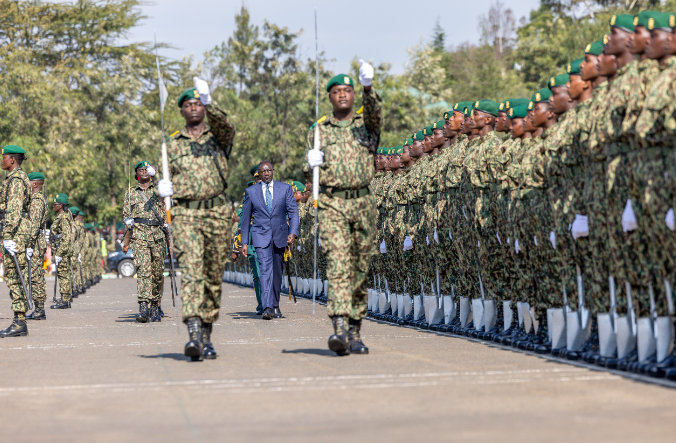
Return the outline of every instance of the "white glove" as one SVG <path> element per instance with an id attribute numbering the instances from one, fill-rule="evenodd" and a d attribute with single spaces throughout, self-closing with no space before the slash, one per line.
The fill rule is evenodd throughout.
<path id="1" fill-rule="evenodd" d="M 622 220 L 621 220 L 624 233 L 625 232 L 629 232 L 634 230 L 638 227 L 637 222 L 631 201 L 631 199 L 628 199 L 624 210 L 622 216 Z"/>
<path id="2" fill-rule="evenodd" d="M 437 230 L 435 226 L 433 234 L 433 238 L 438 245 L 439 243 L 438 237 L 437 233 Z"/>
<path id="3" fill-rule="evenodd" d="M 480 241 L 478 241 L 477 244 L 478 248 L 480 248 Z"/>
<path id="4" fill-rule="evenodd" d="M 34 251 L 30 248 L 27 248 L 26 251 L 26 255 L 29 260 L 31 259 Z"/>
<path id="5" fill-rule="evenodd" d="M 374 75 L 374 68 L 368 63 L 364 62 L 364 60 L 360 59 L 359 78 L 361 84 L 366 87 L 371 86 Z"/>
<path id="6" fill-rule="evenodd" d="M 299 251 L 301 251 L 301 247 L 299 244 L 297 247 L 298 252 Z"/>
<path id="7" fill-rule="evenodd" d="M 164 229 L 168 229 L 169 226 L 166 222 L 163 226 Z"/>
<path id="8" fill-rule="evenodd" d="M 3 240 L 3 245 L 6 250 L 12 255 L 16 255 L 18 251 L 17 247 L 15 242 L 11 240 Z"/>
<path id="9" fill-rule="evenodd" d="M 206 106 L 210 104 L 212 100 L 210 93 L 209 85 L 205 81 L 200 79 L 197 77 L 193 77 L 194 84 L 196 89 L 199 95 L 201 103 Z"/>
<path id="10" fill-rule="evenodd" d="M 556 236 L 554 231 L 551 231 L 550 234 L 550 241 L 554 249 L 556 249 Z"/>
<path id="11" fill-rule="evenodd" d="M 675 227 L 675 223 L 674 210 L 673 208 L 670 208 L 667 213 L 665 218 L 665 222 L 668 228 L 672 231 L 674 231 Z"/>
<path id="12" fill-rule="evenodd" d="M 572 225 L 571 230 L 574 239 L 577 239 L 581 237 L 587 237 L 589 234 L 588 217 L 576 213 L 575 219 Z"/>
<path id="13" fill-rule="evenodd" d="M 324 152 L 320 150 L 316 149 L 313 149 L 308 151 L 308 164 L 311 169 L 315 167 L 315 166 L 319 166 L 323 165 L 324 159 Z"/>
<path id="14" fill-rule="evenodd" d="M 502 244 L 502 243 L 498 232 L 496 232 L 496 236 L 498 241 L 501 246 Z"/>
<path id="15" fill-rule="evenodd" d="M 449 232 L 449 237 L 452 241 L 453 239 L 452 234 L 450 230 Z"/>
<path id="16" fill-rule="evenodd" d="M 380 245 L 380 252 L 381 254 L 385 254 L 387 252 L 386 249 L 386 244 L 384 240 L 383 240 Z"/>
<path id="17" fill-rule="evenodd" d="M 429 236 L 426 236 L 426 242 L 429 247 L 430 243 Z"/>
<path id="18" fill-rule="evenodd" d="M 81 262 L 81 254 L 78 254 L 78 261 Z"/>
<path id="19" fill-rule="evenodd" d="M 158 192 L 161 198 L 172 196 L 174 192 L 173 189 L 173 184 L 170 180 L 166 179 L 161 179 L 158 184 Z"/>
<path id="20" fill-rule="evenodd" d="M 321 246 L 321 238 L 319 237 L 317 237 L 318 246 Z"/>
<path id="21" fill-rule="evenodd" d="M 124 221 L 125 225 L 129 227 L 133 226 L 134 222 L 134 219 L 132 218 L 125 218 Z"/>
<path id="22" fill-rule="evenodd" d="M 521 250 L 519 244 L 518 239 L 515 239 L 515 243 L 514 244 L 516 253 L 519 254 Z"/>
<path id="23" fill-rule="evenodd" d="M 534 240 L 535 246 L 538 246 L 537 238 L 538 237 L 534 236 Z"/>
<path id="24" fill-rule="evenodd" d="M 62 258 L 58 256 L 56 256 L 54 257 L 56 265 L 58 266 L 58 265 L 62 260 Z"/>
<path id="25" fill-rule="evenodd" d="M 410 236 L 406 236 L 404 240 L 403 246 L 403 250 L 405 251 L 413 249 L 413 245 Z"/>
<path id="26" fill-rule="evenodd" d="M 154 168 L 151 166 L 147 166 L 146 171 L 147 169 L 147 173 L 152 177 L 155 176 L 156 172 Z"/>

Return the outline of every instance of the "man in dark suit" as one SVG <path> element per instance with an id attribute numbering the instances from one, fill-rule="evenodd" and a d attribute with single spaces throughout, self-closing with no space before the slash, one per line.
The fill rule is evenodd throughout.
<path id="1" fill-rule="evenodd" d="M 283 268 L 283 256 L 285 247 L 294 243 L 298 235 L 298 209 L 291 186 L 285 183 L 273 181 L 274 168 L 270 161 L 262 161 L 259 166 L 260 183 L 246 189 L 241 219 L 241 237 L 243 242 L 249 238 L 249 230 L 251 230 L 251 241 L 259 260 L 262 300 L 264 309 L 263 314 L 263 319 L 268 320 L 282 317 L 279 305 Z M 242 254 L 246 254 L 248 244 L 242 244 L 241 248 Z"/>

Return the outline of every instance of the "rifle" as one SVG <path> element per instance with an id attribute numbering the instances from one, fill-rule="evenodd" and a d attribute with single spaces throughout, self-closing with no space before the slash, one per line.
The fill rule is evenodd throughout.
<path id="1" fill-rule="evenodd" d="M 28 274 L 29 286 L 29 290 L 27 299 L 32 301 L 32 266 L 31 259 L 26 255 L 27 260 L 28 264 Z M 29 302 L 29 306 L 30 308 L 30 304 Z"/>
<path id="2" fill-rule="evenodd" d="M 290 249 L 287 245 L 284 255 L 284 259 L 289 285 L 289 301 L 293 296 L 294 303 L 297 303 L 297 299 L 295 293 L 291 280 L 290 265 L 290 260 L 291 256 Z"/>
<path id="3" fill-rule="evenodd" d="M 26 296 L 29 308 L 33 311 L 34 307 L 32 296 L 26 289 L 24 278 L 20 268 L 18 260 L 15 254 L 12 253 L 8 251 L 15 264 L 16 269 L 20 279 L 24 293 Z"/>

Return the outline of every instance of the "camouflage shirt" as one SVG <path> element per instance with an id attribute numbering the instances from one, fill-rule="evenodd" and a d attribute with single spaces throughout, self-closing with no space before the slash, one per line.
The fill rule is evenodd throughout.
<path id="1" fill-rule="evenodd" d="M 152 209 L 153 207 L 161 219 L 161 223 L 165 224 L 165 205 L 163 199 L 159 197 L 157 189 L 152 180 L 144 191 L 140 183 L 137 184 L 126 192 L 124 199 L 123 218 L 144 219 L 158 221 Z M 132 240 L 136 239 L 146 241 L 154 241 L 162 239 L 166 236 L 160 226 L 154 226 L 135 222 L 132 228 Z M 140 193 L 144 194 L 148 200 L 147 202 Z"/>
<path id="2" fill-rule="evenodd" d="M 535 189 L 543 189 L 548 186 L 546 168 L 546 145 L 550 142 L 551 136 L 555 132 L 556 125 L 546 129 L 541 135 L 533 140 L 523 158 L 521 162 L 521 180 L 520 187 L 522 190 Z"/>
<path id="3" fill-rule="evenodd" d="M 660 67 L 662 72 L 654 80 L 645 100 L 645 106 L 637 121 L 635 130 L 638 137 L 639 144 L 643 147 L 657 147 L 666 146 L 673 147 L 676 133 L 676 57 L 668 58 L 665 65 Z"/>
<path id="4" fill-rule="evenodd" d="M 449 189 L 452 188 L 456 188 L 461 187 L 463 175 L 463 168 L 464 160 L 467 154 L 467 150 L 469 142 L 468 138 L 465 134 L 461 134 L 453 145 L 447 148 L 447 149 L 451 150 L 449 154 L 449 164 L 444 179 L 445 187 Z"/>
<path id="5" fill-rule="evenodd" d="M 31 230 L 27 246 L 38 251 L 35 255 L 39 257 L 42 257 L 46 251 L 46 242 L 44 232 L 45 225 L 47 217 L 48 207 L 47 203 L 42 192 L 36 192 L 32 194 L 30 205 L 29 206 L 28 216 L 31 222 Z"/>
<path id="6" fill-rule="evenodd" d="M 606 100 L 606 107 L 604 113 L 599 120 L 599 137 L 598 142 L 603 144 L 606 151 L 606 155 L 612 155 L 627 150 L 620 145 L 627 146 L 628 140 L 623 130 L 623 122 L 626 116 L 628 110 L 629 100 L 632 90 L 638 87 L 640 79 L 638 67 L 638 61 L 634 61 L 618 70 L 616 79 L 610 84 Z"/>
<path id="7" fill-rule="evenodd" d="M 647 59 L 642 61 L 638 64 L 639 80 L 632 90 L 628 100 L 626 116 L 622 124 L 622 130 L 626 133 L 633 150 L 639 149 L 641 141 L 636 131 L 636 125 L 639 117 L 643 109 L 647 95 L 653 81 L 660 74 L 659 63 L 655 60 Z"/>
<path id="8" fill-rule="evenodd" d="M 174 193 L 173 199 L 203 200 L 212 198 L 224 193 L 224 186 L 215 163 L 214 154 L 216 155 L 223 177 L 227 181 L 228 172 L 226 155 L 226 150 L 229 150 L 234 138 L 234 127 L 228 120 L 226 113 L 220 109 L 213 102 L 205 106 L 208 125 L 202 134 L 195 139 L 188 133 L 186 128 L 181 129 L 171 137 L 167 150 Z"/>
<path id="9" fill-rule="evenodd" d="M 333 115 L 323 118 L 318 121 L 321 149 L 324 153 L 324 160 L 320 174 L 320 184 L 326 187 L 342 189 L 359 189 L 369 186 L 374 175 L 374 155 L 376 150 L 382 124 L 382 117 L 381 100 L 373 87 L 368 93 L 364 92 L 363 97 L 364 114 L 354 114 L 346 121 L 338 121 Z M 314 128 L 308 132 L 307 143 L 308 149 L 312 149 L 314 145 Z M 306 163 L 304 170 L 309 171 Z"/>
<path id="10" fill-rule="evenodd" d="M 50 242 L 52 249 L 52 255 L 64 258 L 71 255 L 72 249 L 73 235 L 72 224 L 73 222 L 70 210 L 66 209 L 59 214 L 55 218 L 51 226 L 50 238 Z"/>
<path id="11" fill-rule="evenodd" d="M 596 87 L 593 91 L 593 97 L 589 106 L 589 114 L 590 118 L 587 126 L 586 143 L 586 149 L 583 151 L 590 160 L 599 162 L 605 160 L 606 154 L 603 145 L 600 141 L 600 123 L 599 119 L 603 116 L 607 105 L 606 100 L 608 93 L 610 83 L 606 81 Z"/>
<path id="12" fill-rule="evenodd" d="M 26 173 L 18 166 L 8 174 L 0 189 L 0 211 L 4 211 L 4 221 L 3 240 L 13 240 L 17 243 L 20 250 L 28 245 L 31 228 L 31 224 L 27 213 L 30 200 L 31 187 Z"/>
<path id="13" fill-rule="evenodd" d="M 499 172 L 498 161 L 499 157 L 502 153 L 501 147 L 504 142 L 502 137 L 497 133 L 492 131 L 482 138 L 480 159 L 481 159 L 477 166 L 476 174 L 479 178 L 482 187 L 491 187 L 492 184 L 497 183 L 497 179 Z"/>

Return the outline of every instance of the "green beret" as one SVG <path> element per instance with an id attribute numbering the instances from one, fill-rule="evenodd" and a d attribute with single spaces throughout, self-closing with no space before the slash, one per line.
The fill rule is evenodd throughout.
<path id="1" fill-rule="evenodd" d="M 411 146 L 413 144 L 413 140 L 414 139 L 410 138 L 408 139 L 404 142 L 403 146 Z"/>
<path id="2" fill-rule="evenodd" d="M 505 101 L 506 110 L 508 110 L 514 107 L 521 105 L 527 105 L 529 101 L 528 99 L 524 98 L 516 98 L 514 99 L 509 99 Z"/>
<path id="3" fill-rule="evenodd" d="M 548 87 L 550 90 L 555 87 L 565 86 L 568 83 L 569 79 L 569 75 L 567 74 L 560 74 L 562 75 L 555 76 L 550 78 L 549 82 Z"/>
<path id="4" fill-rule="evenodd" d="M 551 90 L 548 88 L 544 88 L 535 92 L 531 98 L 531 102 L 535 103 L 542 102 L 548 102 L 550 98 L 552 95 Z"/>
<path id="5" fill-rule="evenodd" d="M 526 108 L 528 112 L 529 111 L 534 109 L 534 103 L 531 99 L 528 104 Z"/>
<path id="6" fill-rule="evenodd" d="M 76 215 L 80 212 L 79 208 L 74 206 L 69 208 L 70 212 Z"/>
<path id="7" fill-rule="evenodd" d="M 451 118 L 453 114 L 453 110 L 449 111 L 446 111 L 443 115 L 444 120 L 447 119 Z"/>
<path id="8" fill-rule="evenodd" d="M 249 181 L 246 186 L 247 188 L 254 185 L 255 183 L 255 181 Z"/>
<path id="9" fill-rule="evenodd" d="M 671 31 L 670 21 L 669 14 L 655 11 L 645 11 L 650 12 L 647 25 L 647 30 L 659 29 L 667 31 Z"/>
<path id="10" fill-rule="evenodd" d="M 473 103 L 473 110 L 478 110 L 492 115 L 497 117 L 498 113 L 498 109 L 499 107 L 498 103 L 492 100 L 485 99 L 483 100 L 479 100 Z"/>
<path id="11" fill-rule="evenodd" d="M 353 79 L 349 76 L 345 74 L 339 74 L 330 79 L 325 90 L 329 93 L 333 86 L 340 85 L 346 85 L 350 86 L 354 88 L 354 83 Z"/>
<path id="12" fill-rule="evenodd" d="M 610 27 L 615 27 L 627 32 L 634 32 L 634 16 L 627 14 L 623 14 L 621 15 L 613 15 L 609 21 Z"/>
<path id="13" fill-rule="evenodd" d="M 463 108 L 463 114 L 467 117 L 473 115 L 473 111 L 472 102 L 468 102 L 469 104 Z"/>
<path id="14" fill-rule="evenodd" d="M 261 165 L 257 164 L 250 169 L 250 173 L 253 177 L 257 177 L 258 176 L 259 166 Z"/>
<path id="15" fill-rule="evenodd" d="M 567 64 L 567 73 L 570 75 L 579 75 L 581 74 L 580 67 L 581 64 L 584 60 L 584 58 L 580 58 L 582 59 L 577 59 Z"/>
<path id="16" fill-rule="evenodd" d="M 472 108 L 472 103 L 474 102 L 468 101 L 460 101 L 462 102 L 458 102 L 454 105 L 453 110 L 464 114 L 465 112 L 465 108 Z"/>
<path id="17" fill-rule="evenodd" d="M 445 124 L 446 124 L 445 120 L 441 120 L 436 122 L 433 124 L 433 130 L 438 129 L 442 129 Z"/>
<path id="18" fill-rule="evenodd" d="M 39 172 L 33 172 L 28 174 L 28 179 L 31 180 L 45 180 L 45 175 Z"/>
<path id="19" fill-rule="evenodd" d="M 661 14 L 661 13 L 657 11 L 653 11 L 647 10 L 649 11 L 643 11 L 636 15 L 633 19 L 633 23 L 634 27 L 638 26 L 642 26 L 648 28 L 650 18 L 655 18 L 655 16 Z"/>
<path id="20" fill-rule="evenodd" d="M 676 13 L 669 13 L 669 24 L 672 28 L 676 27 Z"/>
<path id="21" fill-rule="evenodd" d="M 418 141 L 422 141 L 424 140 L 424 136 L 423 131 L 418 131 L 412 135 L 412 139 Z"/>
<path id="22" fill-rule="evenodd" d="M 150 166 L 150 165 L 151 164 L 146 161 L 141 161 L 136 164 L 134 169 L 135 171 L 139 168 L 141 167 L 145 167 Z"/>
<path id="23" fill-rule="evenodd" d="M 69 201 L 68 202 L 68 197 L 66 194 L 62 193 L 58 193 L 55 198 L 54 202 L 57 203 L 68 205 Z"/>
<path id="24" fill-rule="evenodd" d="M 84 224 L 85 228 L 90 229 L 92 229 L 92 225 L 90 223 L 86 223 Z"/>
<path id="25" fill-rule="evenodd" d="M 86 215 L 81 209 L 78 213 L 79 216 L 83 216 L 84 217 Z"/>
<path id="26" fill-rule="evenodd" d="M 507 105 L 506 105 L 509 100 L 505 100 L 505 101 L 499 103 L 498 110 L 498 112 L 507 112 L 508 108 Z"/>
<path id="27" fill-rule="evenodd" d="M 194 99 L 199 99 L 199 95 L 196 89 L 192 88 L 185 91 L 179 96 L 178 101 L 178 107 L 181 108 L 183 103 L 185 100 Z"/>
<path id="28" fill-rule="evenodd" d="M 301 191 L 299 192 L 305 192 L 306 189 L 304 184 L 300 182 L 296 181 L 294 181 L 292 182 L 292 186 L 293 192 Z"/>
<path id="29" fill-rule="evenodd" d="M 19 146 L 15 145 L 7 145 L 2 148 L 2 154 L 26 154 L 25 150 Z"/>
<path id="30" fill-rule="evenodd" d="M 402 155 L 403 153 L 403 146 L 398 146 L 393 148 L 392 154 L 395 155 Z"/>
<path id="31" fill-rule="evenodd" d="M 508 115 L 509 119 L 520 118 L 525 118 L 527 115 L 527 105 L 525 104 L 521 104 L 510 108 Z"/>
<path id="32" fill-rule="evenodd" d="M 594 42 L 587 45 L 585 49 L 585 54 L 589 54 L 593 55 L 598 56 L 602 53 L 603 49 L 603 42 L 599 40 Z"/>
<path id="33" fill-rule="evenodd" d="M 423 131 L 422 131 L 425 136 L 431 136 L 433 133 L 433 125 L 431 125 L 423 128 Z"/>

